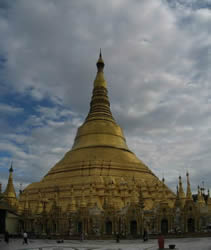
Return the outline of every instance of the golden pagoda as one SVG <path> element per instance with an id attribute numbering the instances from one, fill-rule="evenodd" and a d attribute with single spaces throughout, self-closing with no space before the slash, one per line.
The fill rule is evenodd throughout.
<path id="1" fill-rule="evenodd" d="M 30 217 L 30 224 L 35 219 L 36 225 L 43 222 L 42 216 L 44 213 L 46 219 L 44 232 L 65 233 L 69 232 L 71 234 L 82 231 L 88 234 L 92 232 L 97 231 L 105 234 L 117 232 L 116 219 L 121 213 L 123 223 L 129 223 L 125 230 L 125 234 L 132 230 L 140 233 L 147 224 L 143 225 L 143 215 L 144 211 L 152 211 L 158 207 L 160 203 L 165 199 L 165 203 L 171 210 L 174 206 L 176 197 L 174 193 L 161 181 L 155 175 L 128 147 L 122 129 L 116 122 L 111 112 L 107 88 L 107 83 L 104 77 L 104 63 L 101 53 L 97 62 L 97 73 L 95 78 L 89 112 L 83 124 L 79 127 L 71 150 L 67 152 L 61 160 L 53 166 L 40 182 L 30 184 L 22 193 L 19 200 L 19 206 L 26 207 L 27 202 L 28 218 Z M 39 226 L 29 225 L 29 227 L 37 232 L 41 230 Z M 74 229 L 72 225 L 72 220 L 78 226 Z M 137 211 L 137 214 L 133 216 L 131 211 Z M 56 219 L 54 212 L 58 215 L 60 219 Z M 98 214 L 93 218 L 92 213 Z M 96 222 L 94 218 L 98 218 Z"/>
<path id="2" fill-rule="evenodd" d="M 17 205 L 17 201 L 15 189 L 13 183 L 13 168 L 11 163 L 11 166 L 9 170 L 9 175 L 8 182 L 6 188 L 4 192 L 4 199 L 7 200 L 8 204 L 12 207 L 15 207 Z"/>

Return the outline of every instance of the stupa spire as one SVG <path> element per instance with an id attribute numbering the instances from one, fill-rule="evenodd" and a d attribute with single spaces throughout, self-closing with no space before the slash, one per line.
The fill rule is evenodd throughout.
<path id="1" fill-rule="evenodd" d="M 167 202 L 166 196 L 165 183 L 165 179 L 163 176 L 162 181 L 162 197 L 161 202 L 163 203 Z"/>
<path id="2" fill-rule="evenodd" d="M 103 70 L 105 65 L 103 60 L 101 50 L 97 64 L 97 72 L 96 77 L 94 81 L 94 86 L 91 100 L 90 104 L 90 108 L 89 112 L 85 121 L 78 129 L 72 149 L 73 150 L 85 148 L 97 147 L 105 147 L 106 146 L 110 148 L 113 147 L 129 151 L 124 137 L 123 132 L 119 126 L 115 121 L 111 112 L 109 99 L 108 97 L 107 84 L 104 78 L 104 74 Z"/>
<path id="3" fill-rule="evenodd" d="M 15 205 L 16 201 L 16 196 L 15 189 L 13 183 L 13 169 L 12 162 L 9 170 L 9 174 L 8 183 L 4 193 L 4 196 L 12 206 Z"/>
<path id="4" fill-rule="evenodd" d="M 10 173 L 13 172 L 13 165 L 12 167 L 13 162 L 11 162 L 11 165 L 9 171 Z"/>
<path id="5" fill-rule="evenodd" d="M 178 191 L 180 203 L 182 207 L 184 207 L 186 198 L 182 183 L 182 179 L 180 175 L 179 177 L 179 190 Z"/>
<path id="6" fill-rule="evenodd" d="M 90 105 L 90 110 L 86 119 L 86 123 L 87 121 L 96 120 L 107 120 L 115 122 L 114 121 L 114 119 L 110 110 L 110 104 L 109 99 L 107 93 L 107 83 L 104 77 L 104 73 L 103 70 L 105 65 L 102 56 L 101 49 L 100 51 L 99 58 L 96 64 L 97 68 L 97 72 L 96 77 L 94 81 L 94 86 L 92 98 Z"/>
<path id="7" fill-rule="evenodd" d="M 208 188 L 207 199 L 207 205 L 211 206 L 211 203 L 210 192 Z"/>
<path id="8" fill-rule="evenodd" d="M 182 199 L 180 198 L 185 198 L 185 194 L 183 189 L 182 180 L 181 176 L 179 176 L 179 198 Z"/>
<path id="9" fill-rule="evenodd" d="M 98 72 L 103 72 L 104 65 L 105 65 L 102 57 L 101 48 L 100 51 L 99 58 L 96 64 L 97 66 Z"/>
<path id="10" fill-rule="evenodd" d="M 189 173 L 188 172 L 186 173 L 187 179 L 187 186 L 186 195 L 186 199 L 191 200 L 192 200 L 192 194 L 190 184 L 189 177 Z"/>
<path id="11" fill-rule="evenodd" d="M 204 197 L 202 193 L 202 189 L 201 191 L 200 186 L 198 186 L 198 190 L 197 201 L 199 205 L 204 205 L 205 203 Z"/>

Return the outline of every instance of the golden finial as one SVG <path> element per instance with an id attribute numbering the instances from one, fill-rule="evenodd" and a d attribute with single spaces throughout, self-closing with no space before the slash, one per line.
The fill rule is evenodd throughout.
<path id="1" fill-rule="evenodd" d="M 13 171 L 12 164 L 11 162 L 11 166 L 9 170 L 9 176 L 8 181 L 5 192 L 4 193 L 4 194 L 11 206 L 15 205 L 16 201 L 16 194 L 13 183 Z"/>
<path id="2" fill-rule="evenodd" d="M 178 208 L 179 207 L 182 205 L 179 195 L 179 188 L 177 184 L 176 189 L 176 199 L 175 204 Z"/>
<path id="3" fill-rule="evenodd" d="M 183 189 L 182 180 L 181 176 L 179 176 L 179 198 L 183 200 L 183 206 L 184 204 L 185 198 L 185 194 Z"/>
<path id="4" fill-rule="evenodd" d="M 165 184 L 165 180 L 163 176 L 162 181 L 162 185 L 163 183 L 162 187 L 162 191 L 161 195 L 162 201 L 160 202 L 166 202 L 167 198 L 166 200 L 166 193 Z"/>
<path id="5" fill-rule="evenodd" d="M 203 205 L 204 203 L 205 205 L 204 195 L 203 197 L 202 191 L 199 185 L 198 186 L 198 193 L 197 197 L 198 203 Z"/>
<path id="6" fill-rule="evenodd" d="M 187 179 L 187 186 L 186 195 L 187 199 L 192 199 L 192 194 L 190 184 L 189 177 L 189 173 L 188 172 L 186 173 Z"/>
<path id="7" fill-rule="evenodd" d="M 182 186 L 182 179 L 180 175 L 179 177 L 179 187 L 181 190 Z"/>
<path id="8" fill-rule="evenodd" d="M 210 205 L 211 205 L 210 192 L 208 188 L 207 193 L 207 204 Z"/>
<path id="9" fill-rule="evenodd" d="M 105 64 L 104 63 L 103 59 L 102 58 L 102 53 L 100 48 L 100 51 L 99 58 L 96 64 L 98 69 L 98 72 L 102 72 Z"/>
<path id="10" fill-rule="evenodd" d="M 13 172 L 13 165 L 12 167 L 13 162 L 12 160 L 11 165 L 9 171 L 9 172 Z"/>

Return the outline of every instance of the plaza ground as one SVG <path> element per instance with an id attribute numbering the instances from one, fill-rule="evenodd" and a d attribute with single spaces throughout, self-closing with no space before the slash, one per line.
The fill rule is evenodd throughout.
<path id="1" fill-rule="evenodd" d="M 86 240 L 82 242 L 78 240 L 65 240 L 64 243 L 59 243 L 55 240 L 29 240 L 29 245 L 23 245 L 22 239 L 10 239 L 8 246 L 1 238 L 0 245 L 0 250 L 157 250 L 158 248 L 157 240 L 153 239 L 143 243 L 143 240 L 121 240 L 119 244 L 114 240 Z M 211 238 L 182 238 L 178 239 L 165 239 L 165 248 L 168 248 L 168 244 L 176 244 L 176 249 L 183 250 L 211 250 Z"/>

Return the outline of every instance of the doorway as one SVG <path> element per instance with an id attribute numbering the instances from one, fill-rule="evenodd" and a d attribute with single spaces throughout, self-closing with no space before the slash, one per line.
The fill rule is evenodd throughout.
<path id="1" fill-rule="evenodd" d="M 82 226 L 82 222 L 80 220 L 78 223 L 78 233 L 81 234 L 83 230 Z"/>
<path id="2" fill-rule="evenodd" d="M 188 232 L 194 232 L 195 230 L 195 222 L 193 218 L 189 218 L 187 222 L 188 226 Z"/>
<path id="3" fill-rule="evenodd" d="M 137 224 L 136 220 L 134 220 L 130 222 L 130 231 L 131 235 L 135 236 L 136 234 L 137 236 Z"/>
<path id="4" fill-rule="evenodd" d="M 161 222 L 161 230 L 162 234 L 167 234 L 168 232 L 168 220 L 167 219 L 163 219 Z"/>
<path id="5" fill-rule="evenodd" d="M 112 233 L 112 222 L 111 221 L 107 221 L 106 224 L 106 233 L 107 235 L 111 235 Z"/>
<path id="6" fill-rule="evenodd" d="M 5 231 L 5 223 L 6 211 L 4 210 L 0 210 L 0 234 L 3 234 Z"/>

